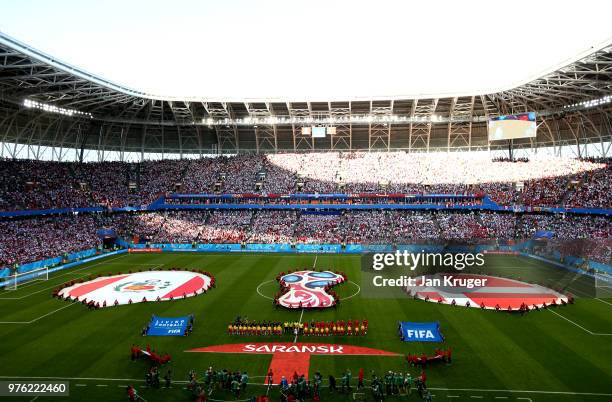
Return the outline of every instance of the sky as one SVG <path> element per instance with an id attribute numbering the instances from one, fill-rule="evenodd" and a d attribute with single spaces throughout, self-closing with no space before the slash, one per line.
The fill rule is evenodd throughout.
<path id="1" fill-rule="evenodd" d="M 603 42 L 612 40 L 612 1 L 520 0 L 421 1 L 357 0 L 348 1 L 296 0 L 247 1 L 243 0 L 192 1 L 126 0 L 119 1 L 63 0 L 0 0 L 0 31 L 67 63 L 133 89 L 159 95 L 210 99 L 317 100 L 405 97 L 496 92 L 521 84 Z"/>

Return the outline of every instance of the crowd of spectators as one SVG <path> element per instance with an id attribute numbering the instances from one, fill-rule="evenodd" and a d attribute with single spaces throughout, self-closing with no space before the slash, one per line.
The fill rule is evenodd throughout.
<path id="1" fill-rule="evenodd" d="M 375 153 L 296 153 L 261 155 L 240 155 L 205 158 L 198 160 L 167 160 L 136 163 L 112 162 L 90 163 L 65 163 L 22 160 L 0 160 L 0 209 L 4 210 L 91 206 L 102 205 L 113 207 L 148 204 L 166 192 L 196 193 L 290 193 L 294 192 L 315 193 L 365 193 L 470 194 L 483 193 L 502 205 L 608 207 L 612 188 L 612 170 L 608 160 L 583 160 L 567 158 L 536 158 L 518 163 L 504 160 L 492 161 L 487 155 L 473 154 L 411 154 L 403 152 Z"/>
<path id="2" fill-rule="evenodd" d="M 524 183 L 524 188 L 520 194 L 518 204 L 526 206 L 554 206 L 561 205 L 561 202 L 566 194 L 568 189 L 568 178 L 564 176 L 560 177 L 555 177 L 530 180 Z"/>
<path id="3" fill-rule="evenodd" d="M 184 174 L 190 162 L 189 160 L 164 160 L 160 161 L 146 161 L 139 164 L 138 198 L 132 200 L 132 204 L 143 205 L 149 204 L 166 192 L 170 192 L 176 190 L 176 184 L 181 183 Z"/>
<path id="4" fill-rule="evenodd" d="M 388 213 L 383 210 L 372 210 L 370 211 L 355 211 L 345 214 L 343 225 L 346 231 L 345 243 L 349 244 L 354 243 L 382 243 L 387 244 L 393 242 L 393 227 L 394 223 Z"/>
<path id="5" fill-rule="evenodd" d="M 592 244 L 592 247 L 587 248 L 586 253 L 585 251 L 584 256 L 591 260 L 609 265 L 612 264 L 612 238 L 608 237 L 608 238 L 597 239 L 591 240 Z"/>
<path id="6" fill-rule="evenodd" d="M 592 238 L 612 238 L 612 223 L 609 217 L 601 216 L 533 213 L 516 214 L 511 212 L 501 213 L 486 211 L 475 212 L 423 211 L 407 211 L 355 210 L 326 214 L 281 210 L 215 210 L 214 212 L 196 211 L 173 211 L 150 213 L 113 215 L 106 225 L 112 226 L 125 237 L 136 237 L 156 243 L 189 243 L 193 242 L 212 243 L 289 243 L 293 242 L 310 244 L 323 243 L 399 244 L 429 240 L 512 239 L 530 239 L 538 232 L 550 232 L 552 237 L 561 239 Z"/>
<path id="7" fill-rule="evenodd" d="M 0 210 L 46 209 L 51 208 L 75 206 L 89 206 L 91 201 L 88 196 L 77 187 L 77 182 L 69 179 L 72 175 L 71 163 L 63 163 L 27 160 L 18 160 L 0 159 Z"/>
<path id="8" fill-rule="evenodd" d="M 182 183 L 182 192 L 189 194 L 197 194 L 206 193 L 211 194 L 215 192 L 215 184 L 219 181 L 222 168 L 224 164 L 222 162 L 224 158 L 220 157 L 218 158 L 204 158 L 192 161 L 187 168 Z"/>
<path id="9" fill-rule="evenodd" d="M 261 210 L 255 213 L 255 214 L 248 232 L 248 243 L 262 243 L 266 244 L 273 243 L 290 243 L 293 239 L 294 227 L 297 220 L 297 212 L 286 210 Z"/>
<path id="10" fill-rule="evenodd" d="M 246 241 L 247 237 L 247 232 L 251 222 L 252 216 L 252 211 L 248 210 L 229 210 L 225 211 L 217 210 L 210 215 L 206 225 L 204 227 L 199 236 L 199 241 L 207 243 L 240 243 Z"/>
<path id="11" fill-rule="evenodd" d="M 441 230 L 441 237 L 444 239 L 462 239 L 487 238 L 487 232 L 483 228 L 478 218 L 478 214 L 473 212 L 469 212 L 467 213 L 437 214 L 436 218 Z"/>
<path id="12" fill-rule="evenodd" d="M 16 263 L 22 265 L 26 263 L 61 256 L 65 254 L 92 248 L 98 246 L 100 242 L 96 232 L 99 227 L 93 215 L 69 215 L 68 216 L 46 217 L 31 219 L 0 221 L 0 267 L 12 266 Z"/>
<path id="13" fill-rule="evenodd" d="M 89 194 L 91 201 L 90 205 L 105 205 L 109 207 L 122 207 L 127 203 L 130 198 L 129 191 L 130 171 L 122 162 L 102 162 L 100 163 L 72 164 L 73 177 L 85 196 Z M 68 175 L 62 180 L 64 181 L 72 176 Z"/>
<path id="14" fill-rule="evenodd" d="M 603 167 L 601 163 L 567 158 L 539 158 L 519 163 L 509 162 L 493 162 L 487 154 L 411 154 L 403 152 L 373 153 L 348 153 L 328 152 L 330 153 L 288 154 L 275 154 L 267 156 L 270 161 L 278 166 L 301 175 L 312 180 L 340 184 L 345 183 L 360 189 L 376 190 L 387 184 L 392 184 L 397 191 L 405 192 L 416 187 L 423 190 L 432 185 L 444 184 L 448 190 L 462 192 L 465 185 L 502 182 L 507 183 L 525 182 L 531 180 L 549 177 L 566 176 Z M 460 185 L 453 188 L 449 185 Z"/>
<path id="15" fill-rule="evenodd" d="M 569 193 L 569 197 L 564 204 L 570 207 L 585 207 L 612 208 L 612 186 L 611 182 L 612 178 L 612 164 L 609 164 L 604 168 L 587 172 L 582 176 L 582 182 L 578 183 L 573 191 Z"/>
<path id="16" fill-rule="evenodd" d="M 269 158 L 264 158 L 264 165 L 265 179 L 263 187 L 263 191 L 267 193 L 283 194 L 294 193 L 296 192 L 297 179 L 296 172 L 294 172 L 283 169 L 276 165 L 270 162 Z"/>
<path id="17" fill-rule="evenodd" d="M 545 214 L 524 214 L 518 216 L 516 222 L 516 238 L 530 238 L 538 231 L 547 232 L 551 232 L 554 238 L 563 239 L 594 238 L 599 238 L 604 239 L 612 237 L 612 221 L 609 217 L 603 216 L 572 215 L 564 214 L 557 214 L 553 215 Z"/>
<path id="18" fill-rule="evenodd" d="M 426 213 L 419 211 L 394 211 L 390 213 L 390 218 L 393 223 L 393 230 L 392 239 L 397 244 L 417 242 L 434 239 L 440 239 L 440 227 L 436 222 L 435 215 L 431 213 Z"/>
<path id="19" fill-rule="evenodd" d="M 117 228 L 117 232 L 123 237 L 136 241 L 154 243 L 238 243 L 244 241 L 247 237 L 247 229 L 250 224 L 252 213 L 246 210 L 227 210 L 214 212 L 202 211 L 173 211 L 149 213 L 114 215 L 107 220 L 106 225 Z"/>
<path id="20" fill-rule="evenodd" d="M 533 213 L 456 212 L 356 210 L 327 214 L 280 210 L 259 210 L 173 211 L 150 213 L 108 215 L 103 223 L 94 215 L 47 217 L 0 222 L 0 266 L 33 261 L 95 246 L 98 242 L 95 230 L 106 224 L 128 240 L 180 243 L 202 242 L 221 243 L 396 243 L 442 239 L 496 239 L 531 238 L 538 231 L 550 232 L 555 239 L 587 238 L 608 239 L 612 236 L 610 217 L 600 216 L 537 213 L 537 207 L 560 206 L 609 208 L 612 191 L 612 167 L 610 159 L 538 158 L 513 161 L 504 158 L 491 160 L 489 155 L 383 153 L 350 153 L 328 152 L 260 155 L 239 155 L 186 160 L 169 160 L 128 163 L 123 162 L 71 163 L 0 159 L 0 210 L 40 209 L 95 206 L 118 207 L 149 204 L 164 193 L 291 193 L 300 191 L 304 193 L 352 193 L 469 194 L 486 195 L 503 206 L 530 206 Z M 593 250 L 594 256 L 609 255 L 609 245 Z M 373 203 L 365 197 L 352 203 Z"/>
<path id="21" fill-rule="evenodd" d="M 182 210 L 145 213 L 130 213 L 93 215 L 85 214 L 0 221 L 0 267 L 43 259 L 93 247 L 100 243 L 95 231 L 101 228 L 114 229 L 120 237 L 130 242 L 169 243 L 292 243 L 317 244 L 324 243 L 349 244 L 409 244 L 430 241 L 458 240 L 462 241 L 530 239 L 540 232 L 554 239 L 601 239 L 609 242 L 612 237 L 612 220 L 606 216 L 559 214 L 476 211 L 449 211 L 357 210 L 328 212 L 276 210 Z M 597 249 L 593 255 L 606 256 L 610 246 Z"/>
<path id="22" fill-rule="evenodd" d="M 0 159 L 0 210 L 44 209 L 94 206 L 117 207 L 149 204 L 161 194 L 174 190 L 189 162 L 168 160 L 135 164 L 120 162 L 78 163 Z"/>
<path id="23" fill-rule="evenodd" d="M 509 239 L 514 239 L 516 235 L 516 215 L 512 213 L 496 213 L 488 211 L 481 211 L 479 214 L 479 221 L 487 238 L 492 238 L 508 240 Z"/>
<path id="24" fill-rule="evenodd" d="M 226 159 L 224 167 L 225 178 L 222 189 L 226 193 L 254 193 L 256 190 L 256 183 L 260 182 L 259 174 L 263 172 L 263 162 L 266 157 L 259 155 L 237 155 Z"/>
<path id="25" fill-rule="evenodd" d="M 295 231 L 295 238 L 298 242 L 308 244 L 333 243 L 337 244 L 344 241 L 346 230 L 342 222 L 342 215 L 337 215 L 302 214 L 297 223 Z"/>

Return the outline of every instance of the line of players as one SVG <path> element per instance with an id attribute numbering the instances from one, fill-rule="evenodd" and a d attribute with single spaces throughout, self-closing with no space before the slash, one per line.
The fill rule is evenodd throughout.
<path id="1" fill-rule="evenodd" d="M 352 336 L 366 336 L 368 329 L 368 320 L 349 320 L 345 321 L 344 320 L 332 321 L 317 321 L 305 322 L 301 324 L 301 334 L 308 336 L 335 336 L 339 335 Z"/>
<path id="2" fill-rule="evenodd" d="M 263 322 L 242 322 L 229 324 L 227 329 L 229 335 L 242 335 L 251 336 L 272 335 L 279 336 L 283 334 L 283 328 L 281 322 L 271 322 L 265 321 Z"/>
<path id="3" fill-rule="evenodd" d="M 228 335 L 263 336 L 270 335 L 279 336 L 287 334 L 295 335 L 300 334 L 307 336 L 366 336 L 368 329 L 368 320 L 348 320 L 328 321 L 292 322 L 283 322 L 285 323 L 267 321 L 259 322 L 255 322 L 247 320 L 237 320 L 227 326 Z"/>

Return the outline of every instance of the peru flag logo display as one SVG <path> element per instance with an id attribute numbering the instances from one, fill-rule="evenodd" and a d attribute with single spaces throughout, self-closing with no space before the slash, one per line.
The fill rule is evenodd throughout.
<path id="1" fill-rule="evenodd" d="M 158 300 L 162 301 L 177 298 L 190 297 L 202 293 L 211 287 L 211 278 L 203 273 L 184 271 L 144 271 L 130 274 L 120 274 L 112 276 L 97 278 L 87 282 L 75 284 L 59 291 L 57 296 L 74 300 L 98 303 L 102 306 L 109 306 Z"/>
<path id="2" fill-rule="evenodd" d="M 288 308 L 324 308 L 331 307 L 334 303 L 334 297 L 326 292 L 326 288 L 344 282 L 345 278 L 341 275 L 328 271 L 316 272 L 318 271 L 297 271 L 280 277 L 280 282 L 282 286 L 288 289 L 286 293 L 279 297 L 278 301 L 281 306 Z"/>

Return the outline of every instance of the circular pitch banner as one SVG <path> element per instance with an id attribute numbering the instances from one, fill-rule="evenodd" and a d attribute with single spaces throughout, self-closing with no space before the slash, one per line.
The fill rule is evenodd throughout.
<path id="1" fill-rule="evenodd" d="M 57 295 L 61 297 L 68 297 L 72 299 L 92 301 L 103 305 L 105 301 L 107 306 L 113 306 L 117 301 L 117 304 L 125 304 L 142 302 L 145 297 L 147 301 L 168 300 L 175 298 L 190 297 L 203 292 L 210 287 L 211 279 L 207 276 L 199 273 L 186 271 L 145 271 L 131 274 L 122 274 L 97 278 L 93 280 L 64 288 Z"/>
<path id="2" fill-rule="evenodd" d="M 325 308 L 333 306 L 334 302 L 334 297 L 326 292 L 325 287 L 332 286 L 344 282 L 344 276 L 328 271 L 319 272 L 306 270 L 308 271 L 298 271 L 285 275 L 280 278 L 281 283 L 289 290 L 279 298 L 279 304 L 287 308 L 295 309 L 304 307 L 311 308 Z"/>
<path id="3" fill-rule="evenodd" d="M 454 301 L 457 305 L 478 308 L 482 307 L 493 310 L 497 305 L 502 309 L 509 307 L 516 310 L 524 303 L 531 308 L 534 305 L 541 307 L 545 304 L 568 302 L 567 296 L 548 288 L 535 284 L 527 283 L 516 280 L 485 275 L 469 274 L 437 274 L 423 276 L 416 281 L 416 286 L 409 286 L 405 289 L 412 295 L 424 300 L 446 304 L 450 304 Z M 477 280 L 483 286 L 468 287 L 463 284 L 467 280 Z"/>

